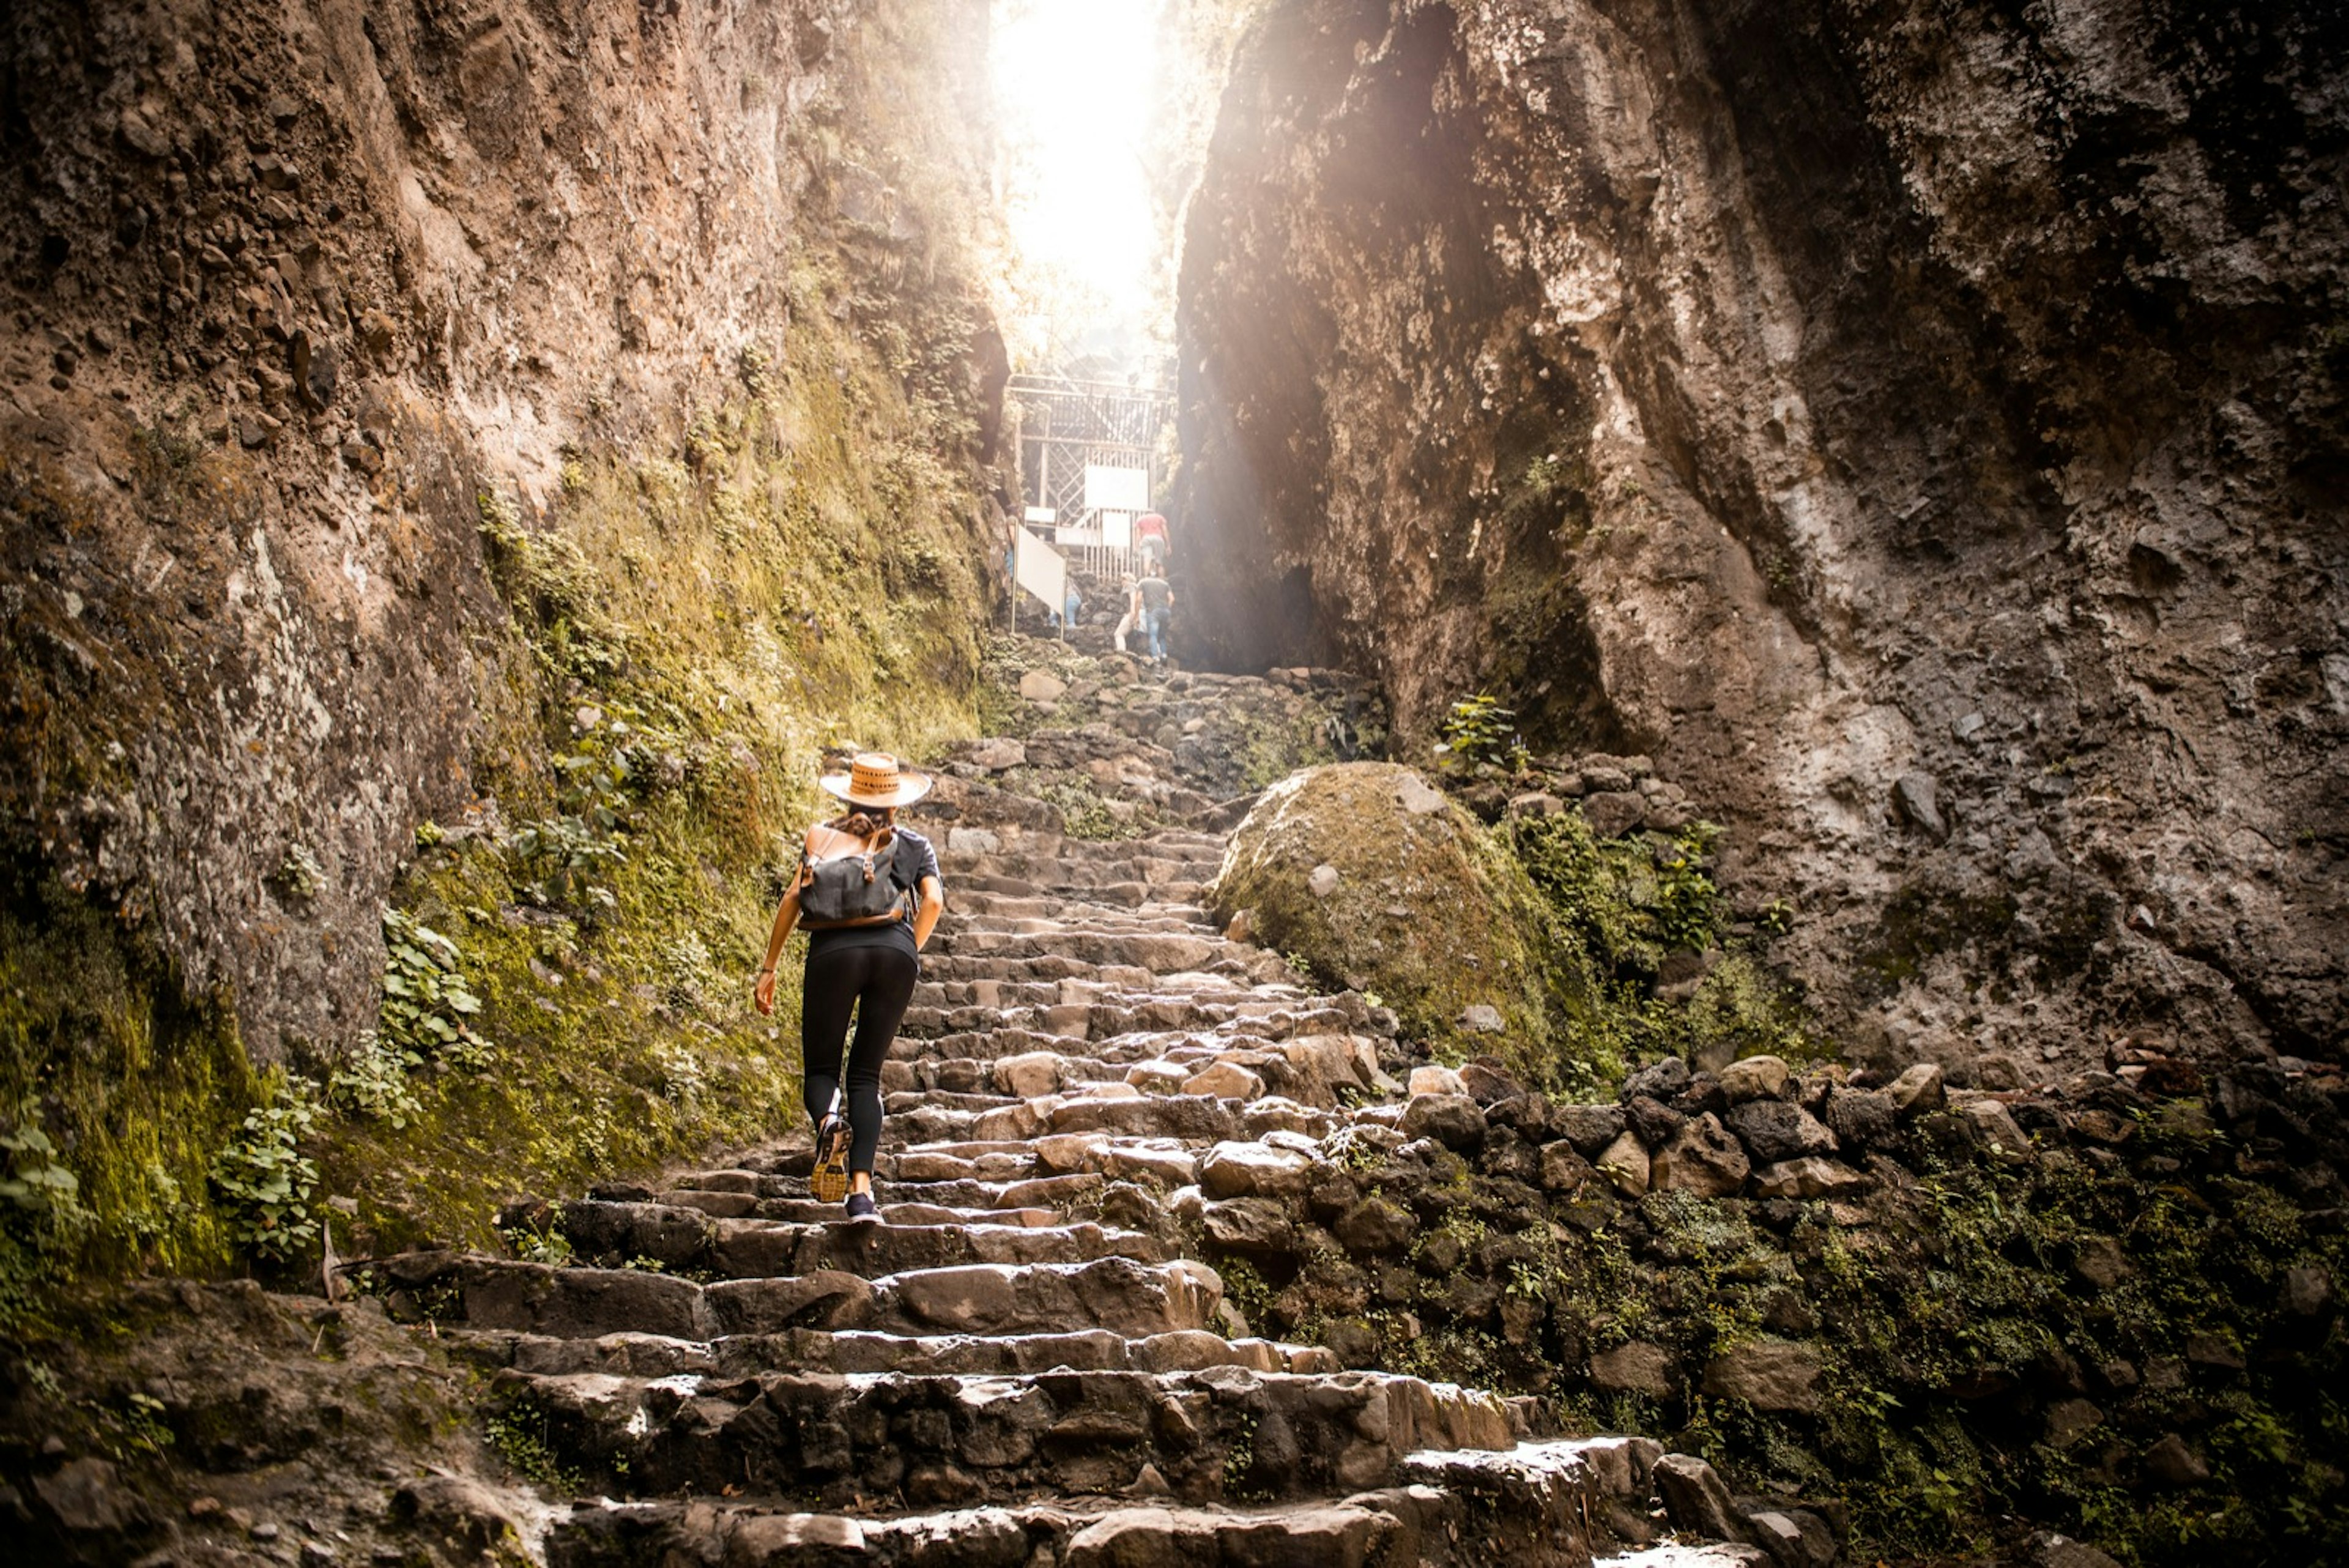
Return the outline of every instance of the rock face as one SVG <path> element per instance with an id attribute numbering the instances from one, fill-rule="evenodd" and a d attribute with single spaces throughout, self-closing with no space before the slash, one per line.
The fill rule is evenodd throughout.
<path id="1" fill-rule="evenodd" d="M 366 1026 L 380 963 L 378 910 L 422 819 L 457 825 L 493 785 L 481 776 L 496 703 L 537 701 L 483 567 L 484 493 L 502 497 L 517 529 L 569 492 L 583 452 L 644 460 L 642 508 L 709 475 L 713 445 L 683 439 L 697 411 L 765 394 L 811 371 L 832 399 L 853 367 L 815 361 L 817 346 L 888 319 L 910 352 L 945 369 L 903 371 L 905 391 L 958 410 L 971 436 L 926 454 L 962 509 L 992 425 L 1002 358 L 956 230 L 983 184 L 985 5 L 622 3 L 547 8 L 472 0 L 453 5 L 33 3 L 0 23 L 13 106 L 0 131 L 0 229 L 10 326 L 0 329 L 0 636 L 7 647 L 0 795 L 13 853 L 150 929 L 193 993 L 229 992 L 245 1044 L 266 1060 L 295 1038 L 331 1048 Z M 317 875 L 280 876 L 297 848 Z M 855 272 L 856 301 L 825 276 Z"/>
<path id="2" fill-rule="evenodd" d="M 2349 99 L 2319 5 L 2150 8 L 2122 0 L 1921 23 L 1903 8 L 1616 5 L 1284 0 L 1242 49 L 1189 224 L 1181 295 L 1185 531 L 1178 583 L 1208 649 L 1238 663 L 1340 661 L 1382 676 L 1399 732 L 1425 736 L 1445 704 L 1481 687 L 1507 693 L 1540 740 L 1642 752 L 1727 816 L 1735 871 L 1793 900 L 1806 977 L 1884 1058 L 1962 1061 L 2035 1002 L 2035 1035 L 2101 1039 L 2106 1023 L 2203 1048 L 2269 1042 L 2298 1054 L 2339 1045 L 2349 940 L 2340 864 L 2349 699 L 2341 504 L 2348 369 L 2324 336 L 2349 254 L 2336 164 Z"/>
<path id="3" fill-rule="evenodd" d="M 1657 1491 L 1681 1499 L 1671 1474 L 1713 1472 L 1647 1438 L 1560 1436 L 1541 1402 L 1429 1377 L 1346 1366 L 1329 1346 L 1251 1336 L 1200 1248 L 1235 1276 L 1246 1257 L 1400 1256 L 1422 1233 L 1420 1207 L 1375 1190 L 1365 1163 L 1407 1147 L 1391 1124 L 1432 1105 L 1497 1158 L 1468 1096 L 1399 1096 L 1392 1017 L 1306 985 L 1277 956 L 1220 936 L 1197 900 L 1223 850 L 1220 836 L 1172 828 L 1118 841 L 1067 837 L 1036 799 L 969 791 L 953 805 L 999 841 L 941 856 L 955 892 L 884 1075 L 888 1113 L 874 1170 L 879 1221 L 854 1222 L 809 1195 L 806 1133 L 647 1187 L 509 1204 L 501 1220 L 514 1240 L 564 1238 L 563 1262 L 429 1248 L 348 1271 L 375 1299 L 337 1305 L 238 1287 L 152 1286 L 130 1348 L 83 1355 L 0 1415 L 18 1560 L 98 1564 L 167 1553 L 204 1560 L 282 1538 L 285 1561 L 484 1560 L 527 1517 L 550 1563 L 595 1568 L 657 1563 L 1064 1565 L 1356 1563 L 1575 1568 L 1650 1539 Z M 129 1355 L 149 1419 L 208 1436 L 117 1463 L 82 1451 L 98 1440 L 58 1418 L 91 1379 L 123 1377 Z M 1743 1533 L 1744 1514 L 1716 1477 L 1671 1513 L 1682 1531 Z M 473 1435 L 529 1429 L 549 1497 L 529 1497 Z M 1628 1390 L 1665 1393 L 1670 1359 L 1624 1345 L 1613 1356 Z M 1113 750 L 1123 740 L 1092 722 L 1031 741 Z M 428 1374 L 450 1405 L 382 1397 Z M 1462 1265 L 1463 1230 L 1431 1226 L 1427 1246 Z M 1215 1067 L 1244 1068 L 1256 1086 L 1226 1095 Z M 1097 691 L 1069 717 L 1097 721 L 1116 701 Z M 1040 1053 L 1062 1069 L 1050 1086 L 1027 1078 Z M 328 1425 L 336 1464 L 316 1463 Z M 240 1321 L 211 1303 L 249 1301 Z"/>
<path id="4" fill-rule="evenodd" d="M 1255 940 L 1379 996 L 1415 1027 L 1441 1036 L 1525 1042 L 1540 1033 L 1543 1010 L 1536 896 L 1522 869 L 1492 845 L 1481 826 L 1408 767 L 1357 762 L 1309 769 L 1268 789 L 1238 829 L 1211 893 L 1216 909 L 1227 919 L 1246 909 Z"/>

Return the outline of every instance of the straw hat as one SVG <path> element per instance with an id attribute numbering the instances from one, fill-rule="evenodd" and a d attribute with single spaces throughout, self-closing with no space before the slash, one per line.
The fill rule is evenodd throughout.
<path id="1" fill-rule="evenodd" d="M 905 806 L 926 794 L 932 786 L 932 778 L 917 771 L 901 768 L 897 759 L 885 753 L 859 753 L 853 760 L 851 773 L 826 774 L 818 781 L 821 788 L 854 805 L 883 808 Z"/>

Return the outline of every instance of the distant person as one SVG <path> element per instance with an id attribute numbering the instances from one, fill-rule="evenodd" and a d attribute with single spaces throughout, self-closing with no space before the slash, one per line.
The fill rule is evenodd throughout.
<path id="1" fill-rule="evenodd" d="M 1113 640 L 1116 650 L 1121 653 L 1128 652 L 1127 638 L 1140 622 L 1142 607 L 1136 577 L 1128 574 L 1123 580 L 1123 612 L 1113 631 Z"/>
<path id="2" fill-rule="evenodd" d="M 1061 621 L 1065 627 L 1073 628 L 1078 624 L 1082 607 L 1082 601 L 1077 587 L 1071 584 L 1066 587 Z"/>
<path id="3" fill-rule="evenodd" d="M 1143 624 L 1146 631 L 1150 657 L 1156 664 L 1164 662 L 1165 632 L 1174 597 L 1170 584 L 1154 569 L 1140 580 L 1136 589 L 1143 609 Z"/>
<path id="4" fill-rule="evenodd" d="M 1155 575 L 1162 571 L 1171 550 L 1167 521 L 1161 514 L 1151 512 L 1142 514 L 1135 522 L 1133 529 L 1136 546 L 1141 555 L 1145 574 Z"/>

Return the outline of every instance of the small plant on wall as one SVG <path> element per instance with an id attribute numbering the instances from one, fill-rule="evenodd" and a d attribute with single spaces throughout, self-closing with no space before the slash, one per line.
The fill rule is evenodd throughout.
<path id="1" fill-rule="evenodd" d="M 1527 750 L 1517 729 L 1516 711 L 1504 707 L 1487 692 L 1453 703 L 1441 727 L 1444 740 L 1433 749 L 1448 766 L 1464 771 L 1488 764 L 1512 773 L 1523 769 L 1527 760 Z"/>
<path id="2" fill-rule="evenodd" d="M 318 1237 L 318 1223 L 310 1210 L 310 1197 L 319 1179 L 318 1167 L 298 1147 L 300 1138 L 310 1131 L 316 1114 L 307 1103 L 291 1098 L 254 1109 L 218 1158 L 211 1176 L 232 1241 L 258 1259 L 283 1263 L 305 1251 Z"/>

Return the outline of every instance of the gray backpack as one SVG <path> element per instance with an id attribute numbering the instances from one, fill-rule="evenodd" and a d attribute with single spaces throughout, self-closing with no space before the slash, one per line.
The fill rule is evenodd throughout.
<path id="1" fill-rule="evenodd" d="M 811 929 L 882 923 L 903 916 L 906 891 L 895 873 L 899 836 L 895 829 L 886 829 L 866 851 L 820 861 L 812 857 L 808 845 L 803 842 L 799 881 L 802 925 Z"/>

